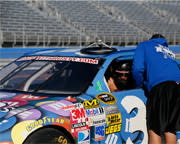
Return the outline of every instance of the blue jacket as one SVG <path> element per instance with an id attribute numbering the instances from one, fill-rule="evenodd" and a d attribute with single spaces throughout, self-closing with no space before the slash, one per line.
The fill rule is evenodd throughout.
<path id="1" fill-rule="evenodd" d="M 142 42 L 137 46 L 134 57 L 132 69 L 132 73 L 138 87 L 141 87 L 143 82 L 146 87 L 147 87 L 148 91 L 150 91 L 152 87 L 153 87 L 158 84 L 165 81 L 176 81 L 180 82 L 180 68 L 179 68 L 175 58 L 175 55 L 168 47 L 167 41 L 163 38 L 155 38 L 157 39 L 153 39 L 143 42 Z"/>

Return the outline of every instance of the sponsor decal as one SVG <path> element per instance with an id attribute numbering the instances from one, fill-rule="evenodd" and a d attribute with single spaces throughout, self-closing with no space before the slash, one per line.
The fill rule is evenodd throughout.
<path id="1" fill-rule="evenodd" d="M 90 144 L 90 130 L 87 130 L 83 131 L 79 131 L 78 134 L 78 144 Z"/>
<path id="2" fill-rule="evenodd" d="M 80 108 L 84 106 L 80 103 L 75 103 L 75 104 L 64 106 L 61 108 L 66 111 L 67 110 L 71 110 L 76 108 Z"/>
<path id="3" fill-rule="evenodd" d="M 13 144 L 22 144 L 27 136 L 34 130 L 38 129 L 39 128 L 43 126 L 41 125 L 36 126 L 38 127 L 33 127 L 35 128 L 30 130 L 32 131 L 27 131 L 27 126 L 28 126 L 33 123 L 35 123 L 35 120 L 26 120 L 28 121 L 23 121 L 19 123 L 18 123 L 12 128 L 11 135 L 13 142 Z"/>
<path id="4" fill-rule="evenodd" d="M 122 122 L 121 115 L 122 114 L 118 113 L 116 114 L 108 115 L 106 116 L 107 122 L 108 127 L 110 125 L 118 124 Z"/>
<path id="5" fill-rule="evenodd" d="M 71 129 L 72 127 L 71 131 L 72 133 L 77 132 L 82 129 L 84 130 L 85 129 L 89 129 L 88 124 L 88 119 L 86 115 L 85 109 L 82 107 L 78 108 L 76 108 L 71 110 L 70 113 L 70 117 Z"/>
<path id="6" fill-rule="evenodd" d="M 31 122 L 31 123 L 26 126 L 26 130 L 29 132 L 35 129 L 36 129 L 41 126 L 51 124 L 53 123 L 64 124 L 64 119 L 62 119 L 51 117 L 43 117 L 43 118 L 36 121 Z"/>
<path id="7" fill-rule="evenodd" d="M 8 118 L 19 113 L 30 110 L 30 109 L 34 109 L 34 107 L 32 106 L 26 106 L 22 107 L 12 109 L 9 113 L 8 111 L 8 114 L 6 116 L 6 118 Z"/>
<path id="8" fill-rule="evenodd" d="M 70 114 L 71 122 L 77 123 L 81 121 L 82 119 L 86 119 L 87 117 L 85 111 L 85 109 L 84 109 L 82 104 L 81 103 L 77 103 L 77 107 L 76 105 L 75 108 L 70 111 Z"/>
<path id="9" fill-rule="evenodd" d="M 112 105 L 110 106 L 105 106 L 104 108 L 106 116 L 107 115 L 115 114 L 116 113 L 120 113 L 120 111 L 118 107 L 118 105 Z"/>
<path id="10" fill-rule="evenodd" d="M 76 102 L 77 100 L 77 99 L 70 96 L 68 96 L 65 100 L 72 102 Z"/>
<path id="11" fill-rule="evenodd" d="M 39 100 L 48 98 L 49 97 L 45 97 L 35 96 L 22 94 L 20 95 L 19 95 L 15 97 L 14 98 L 14 99 L 27 100 Z"/>
<path id="12" fill-rule="evenodd" d="M 65 110 L 71 110 L 76 108 L 76 107 L 73 103 L 73 105 L 63 106 L 62 109 L 63 110 L 67 111 Z"/>
<path id="13" fill-rule="evenodd" d="M 82 127 L 86 126 L 86 122 L 80 122 L 82 123 L 78 123 L 72 124 L 71 128 L 72 126 L 72 129 Z"/>
<path id="14" fill-rule="evenodd" d="M 86 116 L 85 109 L 83 108 L 75 108 L 77 109 L 72 109 L 71 112 L 70 116 L 71 120 L 71 122 L 73 122 L 77 123 L 81 121 L 82 120 L 88 118 Z"/>
<path id="15" fill-rule="evenodd" d="M 119 124 L 111 125 L 108 127 L 106 127 L 106 135 L 118 132 L 120 132 L 121 128 L 121 123 Z"/>
<path id="16" fill-rule="evenodd" d="M 101 124 L 106 123 L 106 120 L 104 119 L 99 119 L 101 120 L 95 119 L 97 120 L 93 120 L 93 125 L 97 125 Z"/>
<path id="17" fill-rule="evenodd" d="M 35 109 L 30 109 L 32 110 L 25 111 L 21 113 L 20 112 L 17 116 L 19 120 L 19 121 L 30 120 L 36 120 L 40 118 L 41 116 L 41 112 L 39 110 Z"/>
<path id="18" fill-rule="evenodd" d="M 88 118 L 88 125 L 91 126 L 97 125 L 101 124 L 106 123 L 106 118 L 105 114 L 104 109 L 103 107 L 98 107 L 100 108 L 86 109 L 86 114 Z"/>
<path id="19" fill-rule="evenodd" d="M 13 100 L 2 100 L 0 101 L 0 105 L 1 109 L 0 107 L 0 112 L 9 112 L 16 108 L 17 107 L 25 105 L 29 102 L 28 101 L 22 100 L 15 100 L 11 99 Z"/>
<path id="20" fill-rule="evenodd" d="M 17 61 L 32 60 L 40 60 L 38 61 L 43 60 L 58 61 L 69 61 L 78 62 L 87 63 L 94 64 L 98 64 L 98 60 L 97 59 L 87 58 L 72 57 L 54 57 L 50 56 L 52 57 L 42 56 L 26 56 L 28 57 L 23 57 Z"/>
<path id="21" fill-rule="evenodd" d="M 102 94 L 98 94 L 96 97 L 98 100 L 105 104 L 115 104 L 116 102 L 116 100 L 115 96 L 110 93 L 100 93 Z"/>
<path id="22" fill-rule="evenodd" d="M 105 126 L 103 125 L 97 125 L 99 126 L 95 126 L 95 133 L 94 140 L 97 141 L 103 140 L 105 137 Z"/>
<path id="23" fill-rule="evenodd" d="M 59 136 L 58 141 L 60 144 L 68 144 L 68 140 L 63 136 Z"/>
<path id="24" fill-rule="evenodd" d="M 86 109 L 85 112 L 86 110 L 86 114 L 88 117 L 97 115 L 102 114 L 104 114 L 104 108 L 102 107 L 100 107 L 98 108 Z"/>
<path id="25" fill-rule="evenodd" d="M 116 114 L 108 115 L 106 117 L 108 127 L 106 127 L 105 131 L 106 129 L 106 134 L 110 134 L 118 132 L 120 132 L 121 128 L 122 119 L 121 118 L 121 114 L 119 113 Z"/>
<path id="26" fill-rule="evenodd" d="M 2 108 L 13 107 L 17 107 L 22 106 L 28 104 L 28 101 L 24 100 L 20 100 L 11 99 L 7 100 L 0 100 L 0 102 L 4 103 L 7 105 Z"/>
<path id="27" fill-rule="evenodd" d="M 72 105 L 72 103 L 68 101 L 64 100 L 59 100 L 61 101 L 57 101 L 52 103 L 45 104 L 41 106 L 40 107 L 51 112 L 55 113 L 59 115 L 65 116 L 69 116 L 70 114 L 70 112 L 68 111 L 64 111 L 62 108 L 63 106 Z"/>
<path id="28" fill-rule="evenodd" d="M 96 107 L 100 107 L 99 101 L 96 99 L 92 99 L 94 100 L 88 100 L 83 102 L 83 105 L 85 109 L 96 108 Z"/>

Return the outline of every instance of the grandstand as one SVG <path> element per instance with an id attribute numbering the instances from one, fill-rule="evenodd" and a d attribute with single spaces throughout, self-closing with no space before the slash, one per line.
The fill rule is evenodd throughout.
<path id="1" fill-rule="evenodd" d="M 35 46 L 33 47 L 41 46 L 45 47 L 54 46 L 76 46 L 87 45 L 93 42 L 97 39 L 100 39 L 110 45 L 126 46 L 127 45 L 136 45 L 138 42 L 146 40 L 154 33 L 161 33 L 166 37 L 170 45 L 180 45 L 180 3 L 179 1 L 156 0 L 152 1 L 144 0 L 130 1 L 116 0 L 118 1 L 94 0 L 78 1 L 74 0 L 70 1 L 40 0 L 0 0 L 0 47 L 22 47 Z"/>

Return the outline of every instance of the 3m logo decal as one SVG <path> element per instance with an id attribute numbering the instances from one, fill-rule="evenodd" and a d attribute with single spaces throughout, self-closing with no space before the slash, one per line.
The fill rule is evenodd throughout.
<path id="1" fill-rule="evenodd" d="M 71 130 L 72 133 L 80 131 L 87 129 L 89 129 L 88 123 L 88 119 L 86 115 L 85 109 L 82 107 L 78 108 L 76 108 L 71 110 L 70 112 L 70 116 Z"/>
<path id="2" fill-rule="evenodd" d="M 85 113 L 86 115 L 84 108 L 79 108 L 81 109 L 73 109 L 71 112 L 71 116 L 73 121 L 81 119 L 86 118 Z"/>

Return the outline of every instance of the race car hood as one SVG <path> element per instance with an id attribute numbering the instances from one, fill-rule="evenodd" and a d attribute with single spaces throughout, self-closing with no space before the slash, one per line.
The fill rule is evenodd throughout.
<path id="1" fill-rule="evenodd" d="M 47 115 L 45 114 L 50 113 L 67 117 L 68 115 L 69 117 L 69 112 L 62 109 L 63 107 L 71 105 L 75 103 L 80 103 L 86 99 L 82 97 L 89 97 L 88 100 L 90 97 L 91 96 L 81 95 L 77 96 L 71 95 L 67 96 L 67 95 L 55 97 L 50 96 L 46 96 L 40 95 L 41 96 L 35 95 L 21 93 L 5 92 L 0 91 L 0 99 L 1 97 L 0 104 L 0 118 L 9 118 L 15 116 L 21 121 L 28 120 L 34 120 L 38 119 L 43 115 Z"/>

